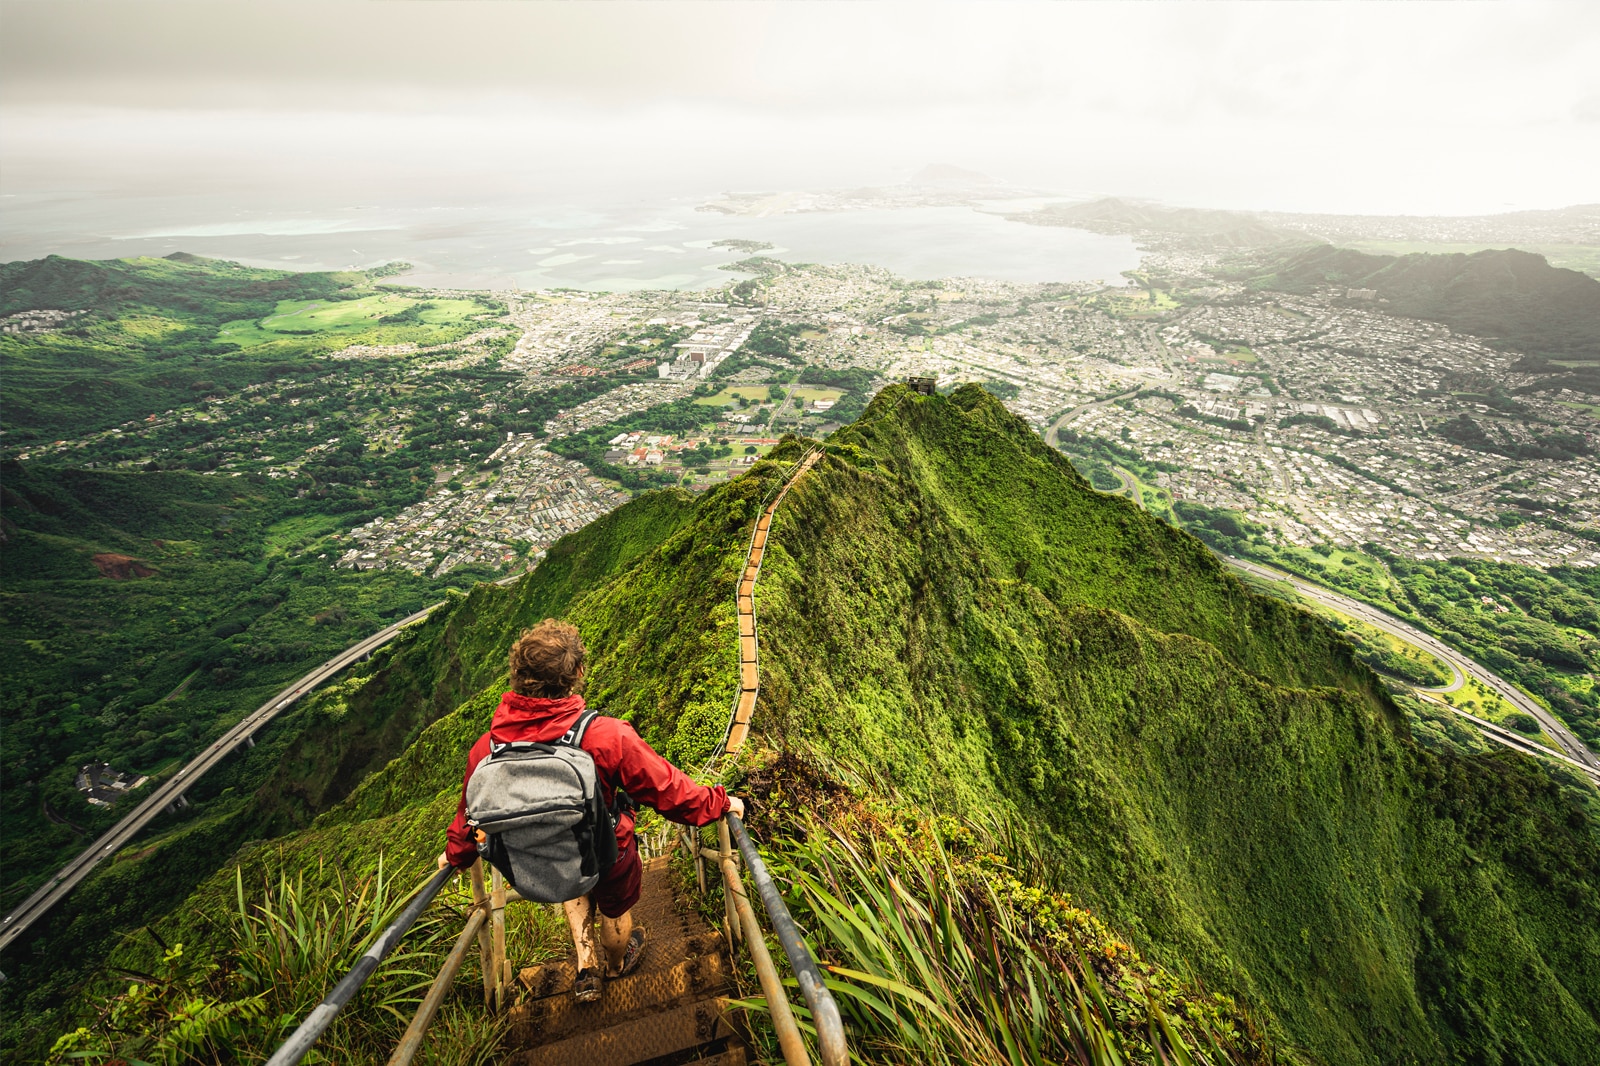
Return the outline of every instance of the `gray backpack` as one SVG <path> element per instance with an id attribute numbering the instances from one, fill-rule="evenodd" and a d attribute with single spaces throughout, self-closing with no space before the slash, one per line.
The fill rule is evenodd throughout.
<path id="1" fill-rule="evenodd" d="M 491 754 L 479 763 L 468 782 L 466 792 L 468 825 L 482 832 L 476 848 L 525 899 L 556 904 L 588 894 L 617 859 L 614 817 L 601 796 L 593 758 L 579 746 L 597 711 L 587 710 L 564 736 L 554 742 L 491 743 Z"/>

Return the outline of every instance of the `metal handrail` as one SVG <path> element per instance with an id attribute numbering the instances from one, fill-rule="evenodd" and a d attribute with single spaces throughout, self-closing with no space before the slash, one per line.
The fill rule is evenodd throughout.
<path id="1" fill-rule="evenodd" d="M 726 889 L 726 933 L 730 956 L 741 933 L 749 948 L 787 1064 L 791 1066 L 810 1066 L 810 1060 L 734 858 L 733 841 L 755 881 L 765 909 L 787 957 L 812 1016 L 823 1066 L 848 1066 L 849 1056 L 840 1013 L 799 931 L 738 815 L 729 811 L 719 823 L 720 851 L 711 853 L 693 846 L 700 892 L 705 892 L 703 858 L 717 859 Z M 484 996 L 492 1008 L 501 1008 L 510 972 L 504 952 L 504 906 L 511 897 L 496 870 L 492 895 L 485 893 L 481 862 L 472 865 L 474 904 L 468 920 L 392 1055 L 388 1066 L 408 1066 L 420 1049 L 426 1032 L 475 939 L 484 954 Z M 326 998 L 275 1053 L 265 1066 L 295 1066 L 456 871 L 447 867 L 439 870 Z M 823 449 L 813 446 L 796 461 L 795 470 L 762 500 L 762 514 L 783 497 L 794 478 Z M 747 566 L 760 522 L 759 516 L 746 552 Z M 720 742 L 707 767 L 723 753 Z"/>
<path id="2" fill-rule="evenodd" d="M 266 1066 L 293 1066 L 301 1060 L 331 1023 L 339 1011 L 358 991 L 383 959 L 404 936 L 455 871 L 447 867 L 440 870 L 421 888 L 394 922 L 384 930 L 346 975 L 268 1060 Z"/>
<path id="3" fill-rule="evenodd" d="M 823 1066 L 847 1066 L 849 1054 L 841 1016 L 816 964 L 776 885 L 751 840 L 741 818 L 730 811 L 725 817 L 739 851 L 760 894 L 763 905 L 790 964 L 811 1014 Z M 761 939 L 759 935 L 747 936 L 753 954 Z M 731 859 L 723 858 L 724 874 L 732 867 Z M 737 901 L 744 901 L 743 892 L 737 892 Z"/>

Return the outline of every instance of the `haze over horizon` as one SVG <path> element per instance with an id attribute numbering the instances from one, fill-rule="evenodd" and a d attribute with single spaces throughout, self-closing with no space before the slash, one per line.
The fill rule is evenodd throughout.
<path id="1" fill-rule="evenodd" d="M 1600 165 L 1600 8 L 1574 5 L 905 5 L 342 3 L 7 3 L 0 52 L 0 148 L 7 237 L 29 227 L 41 207 L 59 213 L 92 203 L 100 228 L 137 227 L 156 199 L 194 198 L 188 225 L 217 225 L 250 211 L 311 212 L 328 205 L 637 204 L 738 189 L 810 189 L 900 182 L 929 162 L 949 162 L 1022 187 L 1068 196 L 1116 195 L 1205 207 L 1352 213 L 1474 214 L 1595 202 Z"/>

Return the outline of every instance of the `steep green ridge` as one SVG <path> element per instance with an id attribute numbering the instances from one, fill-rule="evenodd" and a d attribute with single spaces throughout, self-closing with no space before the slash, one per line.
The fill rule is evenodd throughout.
<path id="1" fill-rule="evenodd" d="M 1511 249 L 1439 255 L 1420 253 L 1398 256 L 1373 255 L 1323 244 L 1283 258 L 1250 281 L 1255 287 L 1301 293 L 1330 285 L 1375 289 L 1389 312 L 1442 322 L 1454 329 L 1493 339 L 1533 356 L 1600 358 L 1600 282 L 1578 271 L 1551 267 L 1542 255 Z"/>
<path id="2" fill-rule="evenodd" d="M 1583 1062 L 1600 1034 L 1600 834 L 1539 766 L 1507 753 L 1471 757 L 1420 750 L 1381 685 L 1338 636 L 1303 612 L 1249 593 L 1194 539 L 1091 487 L 981 388 L 924 398 L 894 387 L 830 442 L 828 458 L 797 484 L 777 514 L 758 593 L 764 691 L 757 722 L 768 745 L 810 753 L 934 810 L 1020 816 L 1054 874 L 1050 888 L 1084 901 L 1155 960 L 1243 998 L 1296 1059 L 1332 1063 L 1471 1061 Z M 558 610 L 580 626 L 594 653 L 588 696 L 680 762 L 695 764 L 711 750 L 732 700 L 736 663 L 733 592 L 751 522 L 801 445 L 791 441 L 743 477 L 679 507 L 659 497 L 618 510 L 610 522 L 639 529 L 631 564 L 585 572 L 580 553 L 567 550 L 512 590 L 478 589 L 319 706 L 329 720 L 422 702 L 452 709 L 311 826 L 246 855 L 251 868 L 372 870 L 378 858 L 421 865 L 439 846 L 466 747 L 486 723 L 500 686 L 504 643 L 517 628 Z M 171 935 L 204 936 L 194 906 L 227 895 L 232 878 L 220 872 L 177 914 Z M 648 507 L 661 508 L 671 529 L 650 537 Z"/>
<path id="3" fill-rule="evenodd" d="M 563 614 L 575 596 L 625 570 L 694 516 L 694 497 L 683 491 L 649 493 L 555 544 L 536 572 L 510 589 L 482 583 L 465 595 L 452 592 L 448 605 L 380 651 L 355 675 L 302 702 L 265 731 L 257 748 L 222 765 L 188 791 L 191 809 L 157 824 L 158 841 L 128 850 L 91 877 L 5 956 L 8 982 L 0 988 L 0 1050 L 35 1045 L 76 1008 L 85 979 L 124 935 L 164 915 L 193 916 L 182 902 L 247 840 L 293 834 L 363 781 L 382 783 L 385 764 L 408 750 L 427 726 L 503 673 L 505 648 L 525 620 Z M 8 718 L 6 818 L 7 873 L 20 866 L 19 840 L 34 841 L 41 861 L 53 845 L 57 862 L 82 847 L 61 826 L 37 825 L 38 789 L 12 772 L 21 738 Z M 183 475 L 144 475 L 203 494 L 197 500 L 178 493 L 171 505 L 204 514 L 206 504 L 231 503 L 246 526 L 249 513 L 231 495 L 240 485 Z M 330 853 L 356 866 L 398 843 L 384 835 L 362 840 L 353 848 Z M 458 751 L 440 760 L 446 777 L 460 774 Z M 50 724 L 49 704 L 17 725 Z M 378 627 L 368 623 L 326 651 L 326 655 Z M 310 586 L 288 591 L 289 606 L 319 589 Z M 273 688 L 241 702 L 234 715 L 255 707 Z M 438 825 L 429 822 L 428 846 L 437 846 Z M 306 577 L 323 578 L 333 572 L 317 565 Z"/>
<path id="4" fill-rule="evenodd" d="M 1471 762 L 1419 752 L 1370 674 L 1327 629 L 1249 596 L 1196 543 L 1116 498 L 1097 495 L 996 403 L 971 388 L 942 401 L 890 391 L 834 441 L 861 457 L 861 466 L 831 463 L 792 492 L 775 526 L 761 587 L 765 727 L 784 744 L 803 740 L 845 762 L 875 766 L 903 788 L 968 804 L 1003 799 L 1031 818 L 1060 861 L 1063 883 L 1165 962 L 1184 960 L 1209 981 L 1269 1010 L 1286 1037 L 1329 1062 L 1420 1061 L 1503 1052 L 1580 1062 L 1600 1008 L 1596 896 L 1600 868 L 1594 828 L 1560 799 L 1541 771 L 1506 755 Z"/>

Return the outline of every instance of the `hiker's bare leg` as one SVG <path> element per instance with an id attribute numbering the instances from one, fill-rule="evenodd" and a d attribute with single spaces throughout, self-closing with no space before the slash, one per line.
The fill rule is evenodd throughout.
<path id="1" fill-rule="evenodd" d="M 614 975 L 621 969 L 627 950 L 628 944 L 633 928 L 633 922 L 630 910 L 618 918 L 600 917 L 600 941 L 607 958 L 606 972 L 608 976 Z"/>
<path id="2" fill-rule="evenodd" d="M 578 970 L 599 966 L 594 935 L 594 920 L 595 911 L 590 897 L 586 895 L 578 899 L 565 902 L 563 907 L 576 950 Z"/>

